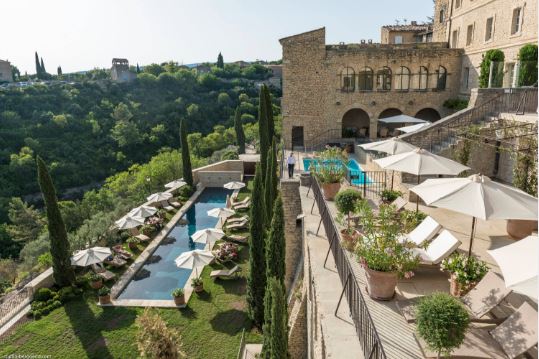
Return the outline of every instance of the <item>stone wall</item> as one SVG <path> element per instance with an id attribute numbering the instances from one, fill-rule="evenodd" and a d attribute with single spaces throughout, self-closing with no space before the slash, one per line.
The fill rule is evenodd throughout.
<path id="1" fill-rule="evenodd" d="M 300 183 L 298 180 L 288 179 L 286 180 L 281 180 L 281 193 L 283 204 L 285 227 L 286 253 L 285 258 L 286 265 L 285 284 L 287 289 L 290 290 L 290 287 L 294 279 L 298 264 L 300 261 L 302 253 L 302 234 L 301 221 L 298 225 L 297 217 L 302 213 L 301 200 L 299 190 Z"/>
<path id="2" fill-rule="evenodd" d="M 0 82 L 12 82 L 13 80 L 11 65 L 9 61 L 0 60 Z"/>
<path id="3" fill-rule="evenodd" d="M 349 110 L 358 109 L 366 114 L 367 122 L 360 125 L 368 127 L 371 137 L 377 137 L 378 121 L 384 110 L 395 109 L 407 115 L 415 116 L 420 110 L 431 109 L 443 118 L 449 112 L 443 106 L 443 102 L 458 95 L 460 75 L 460 64 L 462 51 L 458 49 L 447 49 L 445 44 L 435 43 L 425 43 L 394 45 L 378 44 L 325 45 L 325 29 L 323 28 L 279 40 L 283 48 L 283 96 L 282 100 L 283 122 L 283 135 L 286 147 L 290 149 L 292 142 L 292 130 L 294 126 L 303 127 L 305 146 L 317 145 L 317 140 L 324 132 L 333 131 L 340 136 L 343 125 L 343 117 Z M 373 71 L 373 89 L 369 91 L 359 90 L 359 73 L 368 67 Z M 382 91 L 375 74 L 384 67 L 389 68 L 392 73 L 390 91 Z M 410 70 L 409 90 L 397 90 L 397 75 L 402 65 Z M 347 68 L 353 72 L 356 86 L 353 91 L 342 91 L 342 75 Z M 437 73 L 441 65 L 447 70 L 447 80 L 445 90 L 436 90 L 437 82 Z M 428 70 L 427 90 L 419 90 L 419 73 L 421 65 Z"/>
<path id="4" fill-rule="evenodd" d="M 242 181 L 244 168 L 243 161 L 239 160 L 226 160 L 198 168 L 193 170 L 193 179 L 195 184 L 201 183 L 205 187 L 221 187 L 226 183 L 232 181 Z"/>

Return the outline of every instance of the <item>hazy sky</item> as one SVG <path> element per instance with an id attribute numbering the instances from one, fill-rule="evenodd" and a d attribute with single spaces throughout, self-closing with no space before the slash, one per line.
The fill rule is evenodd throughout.
<path id="1" fill-rule="evenodd" d="M 2 38 L 0 42 L 0 59 L 8 59 L 22 71 L 35 74 L 34 51 L 43 57 L 47 71 L 53 73 L 60 64 L 64 72 L 70 72 L 110 66 L 112 57 L 125 57 L 133 64 L 146 64 L 171 60 L 186 64 L 207 61 L 215 61 L 220 50 L 226 61 L 263 59 L 268 60 L 279 59 L 281 55 L 280 38 L 325 26 L 327 43 L 352 42 L 372 38 L 375 42 L 380 40 L 380 26 L 395 23 L 395 19 L 425 21 L 433 12 L 433 0 L 276 0 L 270 1 L 246 0 L 1 0 L 2 12 L 0 27 Z"/>

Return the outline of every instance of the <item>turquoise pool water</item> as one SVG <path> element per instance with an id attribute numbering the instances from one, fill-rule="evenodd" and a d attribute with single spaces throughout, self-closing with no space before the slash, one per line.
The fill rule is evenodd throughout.
<path id="1" fill-rule="evenodd" d="M 322 165 L 327 167 L 332 166 L 345 166 L 348 172 L 350 180 L 353 185 L 360 185 L 365 184 L 372 183 L 372 181 L 365 173 L 357 161 L 353 159 L 349 160 L 346 165 L 340 160 L 325 160 L 320 163 L 320 161 L 309 158 L 303 158 L 304 171 L 309 171 L 311 165 L 318 166 Z"/>
<path id="2" fill-rule="evenodd" d="M 213 208 L 225 206 L 227 193 L 231 195 L 232 191 L 221 188 L 206 188 L 200 195 L 196 201 L 187 211 L 182 218 L 186 220 L 188 224 L 177 224 L 160 244 L 152 255 L 141 268 L 119 296 L 117 299 L 172 300 L 171 293 L 174 288 L 184 288 L 192 270 L 178 268 L 174 261 L 182 253 L 195 249 L 203 249 L 205 245 L 200 243 L 194 243 L 190 236 L 198 230 L 213 227 L 217 224 L 218 218 L 208 216 L 207 211 Z"/>

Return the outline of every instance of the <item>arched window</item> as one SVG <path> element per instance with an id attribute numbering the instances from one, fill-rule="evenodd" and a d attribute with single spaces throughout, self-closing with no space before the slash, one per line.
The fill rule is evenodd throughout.
<path id="1" fill-rule="evenodd" d="M 435 87 L 439 90 L 443 90 L 446 88 L 447 72 L 444 66 L 439 66 L 437 73 L 437 87 Z"/>
<path id="2" fill-rule="evenodd" d="M 351 92 L 355 91 L 355 73 L 353 69 L 349 67 L 346 67 L 341 73 L 341 87 L 342 91 Z"/>
<path id="3" fill-rule="evenodd" d="M 409 90 L 410 80 L 410 71 L 407 67 L 403 66 L 401 66 L 397 72 L 396 77 L 396 89 L 398 90 L 407 91 Z"/>
<path id="4" fill-rule="evenodd" d="M 391 84 L 392 78 L 391 80 L 392 74 L 391 69 L 387 67 L 383 67 L 382 69 L 377 72 L 377 89 L 380 90 L 387 91 L 391 90 Z"/>
<path id="5" fill-rule="evenodd" d="M 365 67 L 363 70 L 358 73 L 358 89 L 361 90 L 368 91 L 372 91 L 373 89 L 373 71 L 370 67 Z"/>
<path id="6" fill-rule="evenodd" d="M 427 90 L 428 86 L 428 70 L 425 66 L 421 66 L 420 68 L 419 75 L 419 84 L 418 89 L 421 90 Z"/>
<path id="7" fill-rule="evenodd" d="M 445 8 L 441 8 L 439 12 L 439 23 L 443 23 L 445 20 Z"/>

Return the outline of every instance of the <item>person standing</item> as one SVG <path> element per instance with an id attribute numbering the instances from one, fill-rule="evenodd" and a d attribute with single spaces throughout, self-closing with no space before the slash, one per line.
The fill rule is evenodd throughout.
<path id="1" fill-rule="evenodd" d="M 295 163 L 296 161 L 293 155 L 293 153 L 292 151 L 287 159 L 288 171 L 289 178 L 293 178 Z"/>

